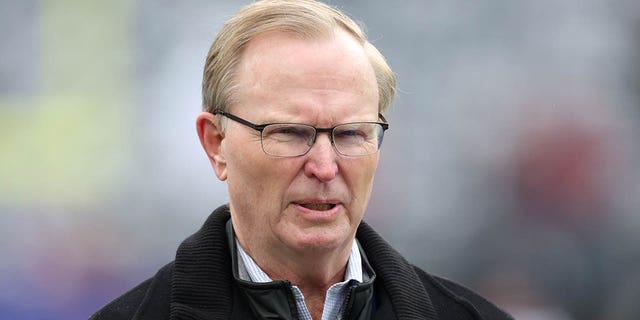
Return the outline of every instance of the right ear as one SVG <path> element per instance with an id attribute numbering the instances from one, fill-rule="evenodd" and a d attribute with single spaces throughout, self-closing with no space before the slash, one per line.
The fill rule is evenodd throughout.
<path id="1" fill-rule="evenodd" d="M 222 151 L 222 145 L 224 138 L 224 133 L 221 127 L 221 123 L 216 117 L 216 116 L 208 112 L 203 112 L 198 115 L 196 122 L 196 128 L 202 146 L 208 157 L 217 177 L 223 181 L 227 179 L 227 163 Z"/>

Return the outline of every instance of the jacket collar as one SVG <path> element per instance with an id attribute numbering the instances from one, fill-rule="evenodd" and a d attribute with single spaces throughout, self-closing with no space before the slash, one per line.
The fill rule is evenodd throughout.
<path id="1" fill-rule="evenodd" d="M 370 263 L 376 271 L 383 287 L 387 291 L 397 319 L 421 319 L 434 320 L 439 319 L 429 296 L 420 278 L 416 272 L 415 267 L 411 264 L 394 249 L 376 232 L 366 223 L 362 222 L 358 228 L 356 235 L 368 257 Z"/>
<path id="2" fill-rule="evenodd" d="M 227 221 L 230 217 L 229 209 L 226 205 L 218 208 L 210 215 L 200 230 L 182 242 L 177 251 L 175 261 L 171 287 L 170 310 L 170 320 L 187 319 L 227 319 L 231 313 L 232 307 L 232 291 L 233 277 L 231 271 L 231 264 L 230 253 L 224 229 Z"/>

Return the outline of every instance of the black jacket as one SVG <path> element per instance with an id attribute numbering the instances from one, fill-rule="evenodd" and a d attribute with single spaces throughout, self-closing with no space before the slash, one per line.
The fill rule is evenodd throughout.
<path id="1" fill-rule="evenodd" d="M 233 276 L 230 244 L 225 227 L 230 218 L 227 205 L 213 212 L 199 231 L 185 240 L 178 249 L 175 260 L 159 270 L 157 274 L 108 304 L 93 315 L 90 320 L 140 320 L 187 319 L 191 320 L 220 319 L 256 319 L 254 301 L 246 293 L 246 288 Z M 417 319 L 462 320 L 466 319 L 485 320 L 512 319 L 509 315 L 470 290 L 445 279 L 435 277 L 410 264 L 369 226 L 363 222 L 359 227 L 356 235 L 376 276 L 373 287 L 374 295 L 371 303 L 359 304 L 367 310 L 355 310 L 350 318 L 361 320 L 364 314 L 375 319 Z M 279 282 L 273 289 L 283 293 L 278 300 L 289 304 L 291 318 L 296 319 L 295 305 L 288 293 L 288 282 Z"/>

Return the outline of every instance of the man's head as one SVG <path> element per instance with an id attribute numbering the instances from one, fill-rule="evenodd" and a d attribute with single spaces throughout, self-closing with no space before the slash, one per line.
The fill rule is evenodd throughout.
<path id="1" fill-rule="evenodd" d="M 379 112 L 387 108 L 395 90 L 395 78 L 382 57 L 365 39 L 357 25 L 334 9 L 315 1 L 290 1 L 261 1 L 249 5 L 227 23 L 214 43 L 207 59 L 203 88 L 205 111 L 199 115 L 197 122 L 198 134 L 217 176 L 228 184 L 232 222 L 239 241 L 265 271 L 298 257 L 323 254 L 345 256 L 368 204 L 379 155 L 378 150 L 382 137 Z M 302 135 L 310 148 L 294 154 L 264 144 L 272 142 L 288 146 Z M 326 130 L 318 130 L 314 140 L 309 138 L 290 123 L 307 125 Z M 266 141 L 264 124 L 287 123 Z M 344 124 L 350 129 L 338 132 L 325 129 Z M 345 147 L 349 143 L 361 146 L 362 152 Z"/>
<path id="2" fill-rule="evenodd" d="M 350 18 L 334 8 L 320 2 L 312 0 L 263 0 L 251 4 L 245 7 L 225 23 L 211 47 L 206 59 L 202 86 L 203 102 L 203 111 L 211 112 L 216 109 L 227 110 L 234 98 L 237 89 L 235 81 L 237 69 L 240 63 L 245 46 L 254 38 L 269 31 L 285 32 L 294 37 L 309 39 L 325 36 L 334 32 L 335 28 L 342 28 L 352 35 L 363 47 L 376 75 L 380 97 L 379 102 L 379 112 L 384 113 L 395 96 L 396 82 L 395 76 L 383 57 L 377 49 L 367 41 L 366 36 L 358 25 Z"/>

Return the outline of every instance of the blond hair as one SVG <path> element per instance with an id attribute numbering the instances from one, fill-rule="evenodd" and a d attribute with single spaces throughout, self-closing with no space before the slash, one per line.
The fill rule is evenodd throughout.
<path id="1" fill-rule="evenodd" d="M 202 87 L 203 101 L 203 110 L 209 112 L 216 110 L 228 111 L 228 106 L 232 104 L 236 89 L 234 79 L 237 68 L 240 63 L 243 49 L 250 40 L 263 33 L 273 31 L 287 32 L 299 37 L 310 39 L 333 33 L 337 27 L 341 27 L 351 34 L 362 45 L 376 76 L 379 94 L 379 112 L 384 112 L 389 106 L 395 94 L 396 88 L 396 78 L 383 56 L 366 38 L 365 34 L 356 23 L 342 12 L 326 4 L 312 0 L 261 0 L 248 5 L 241 9 L 238 13 L 225 23 L 212 45 L 208 53 L 205 64 Z"/>

